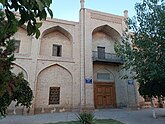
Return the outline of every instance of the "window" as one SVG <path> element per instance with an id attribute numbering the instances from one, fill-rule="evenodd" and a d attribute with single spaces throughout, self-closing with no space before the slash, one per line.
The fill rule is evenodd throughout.
<path id="1" fill-rule="evenodd" d="M 98 54 L 98 58 L 101 59 L 105 59 L 105 47 L 97 47 Z"/>
<path id="2" fill-rule="evenodd" d="M 62 50 L 62 46 L 61 45 L 57 45 L 53 44 L 52 56 L 56 56 L 60 57 L 61 55 Z"/>
<path id="3" fill-rule="evenodd" d="M 52 104 L 59 104 L 60 102 L 60 87 L 50 87 L 49 94 L 49 105 Z"/>
<path id="4" fill-rule="evenodd" d="M 100 80 L 110 80 L 110 73 L 97 73 L 97 79 Z"/>
<path id="5" fill-rule="evenodd" d="M 15 53 L 19 53 L 20 44 L 20 40 L 16 40 L 15 43 L 15 52 L 14 50 Z"/>

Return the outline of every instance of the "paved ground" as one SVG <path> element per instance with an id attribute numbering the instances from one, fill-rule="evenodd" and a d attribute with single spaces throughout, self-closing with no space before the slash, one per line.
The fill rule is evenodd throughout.
<path id="1" fill-rule="evenodd" d="M 118 120 L 126 124 L 165 124 L 165 109 L 156 109 L 155 108 L 158 119 L 154 119 L 152 116 L 152 109 L 146 109 L 135 111 L 123 109 L 105 109 L 103 110 L 95 110 L 95 112 L 96 118 L 101 119 L 113 119 Z M 45 114 L 44 114 L 29 116 L 14 115 L 10 115 L 5 118 L 1 120 L 0 119 L 0 124 L 40 124 L 52 122 L 56 122 L 63 121 L 68 122 L 66 121 L 76 120 L 76 116 L 74 115 L 77 113 L 69 112 L 65 112 L 61 113 Z"/>

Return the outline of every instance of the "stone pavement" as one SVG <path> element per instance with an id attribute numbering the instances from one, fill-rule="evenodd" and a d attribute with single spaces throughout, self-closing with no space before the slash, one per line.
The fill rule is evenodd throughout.
<path id="1" fill-rule="evenodd" d="M 118 120 L 126 124 L 165 124 L 165 109 L 163 108 L 154 109 L 156 110 L 157 119 L 154 119 L 152 116 L 152 109 L 142 109 L 137 111 L 133 110 L 123 109 L 105 109 L 95 110 L 95 112 L 94 112 L 97 119 L 113 119 Z M 76 120 L 76 113 L 72 112 L 63 112 L 61 113 L 46 114 L 32 115 L 28 116 L 14 115 L 10 115 L 5 118 L 1 120 L 0 119 L 0 124 L 41 124 L 53 122 L 57 122 L 61 121 L 65 122 L 73 120 Z"/>

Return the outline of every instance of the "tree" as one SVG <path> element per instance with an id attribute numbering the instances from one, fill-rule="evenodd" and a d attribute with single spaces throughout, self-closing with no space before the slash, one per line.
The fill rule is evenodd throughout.
<path id="1" fill-rule="evenodd" d="M 47 12 L 49 13 L 52 18 L 53 14 L 49 7 L 52 1 L 53 0 L 1 0 L 0 6 L 1 5 L 2 6 L 0 10 L 0 63 L 0 115 L 4 116 L 6 113 L 7 108 L 13 100 L 17 102 L 16 106 L 17 105 L 21 105 L 26 107 L 30 107 L 33 96 L 32 91 L 29 85 L 29 84 L 24 78 L 22 73 L 16 75 L 11 71 L 13 62 L 15 60 L 14 56 L 15 44 L 15 40 L 10 38 L 13 34 L 17 32 L 18 28 L 22 26 L 22 25 L 26 25 L 27 33 L 29 35 L 33 35 L 37 38 L 39 37 L 40 33 L 39 29 L 42 25 L 41 20 L 45 20 L 47 16 Z"/>
<path id="2" fill-rule="evenodd" d="M 165 4 L 164 0 L 144 0 L 140 3 L 136 3 L 135 5 L 135 9 L 137 13 L 137 16 L 132 19 L 127 19 L 128 27 L 124 33 L 122 44 L 116 44 L 116 45 L 115 49 L 119 56 L 124 58 L 125 59 L 125 63 L 123 67 L 123 68 L 127 70 L 129 69 L 133 72 L 135 72 L 135 74 L 132 78 L 136 79 L 140 86 L 139 89 L 140 94 L 145 97 L 146 96 L 152 97 L 155 96 L 165 96 Z M 132 30 L 132 33 L 128 32 Z"/>

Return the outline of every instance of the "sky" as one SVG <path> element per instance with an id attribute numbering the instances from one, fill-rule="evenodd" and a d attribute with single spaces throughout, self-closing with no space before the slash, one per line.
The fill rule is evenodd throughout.
<path id="1" fill-rule="evenodd" d="M 128 10 L 128 16 L 131 17 L 132 17 L 137 14 L 136 13 L 134 7 L 136 2 L 140 2 L 142 0 L 85 0 L 85 5 L 84 3 L 85 8 L 86 8 L 99 11 L 113 14 L 123 16 L 123 12 L 124 10 Z M 55 18 L 67 20 L 72 21 L 79 21 L 79 16 L 80 4 L 80 0 L 52 0 L 51 8 L 53 12 L 54 16 L 53 17 Z"/>

